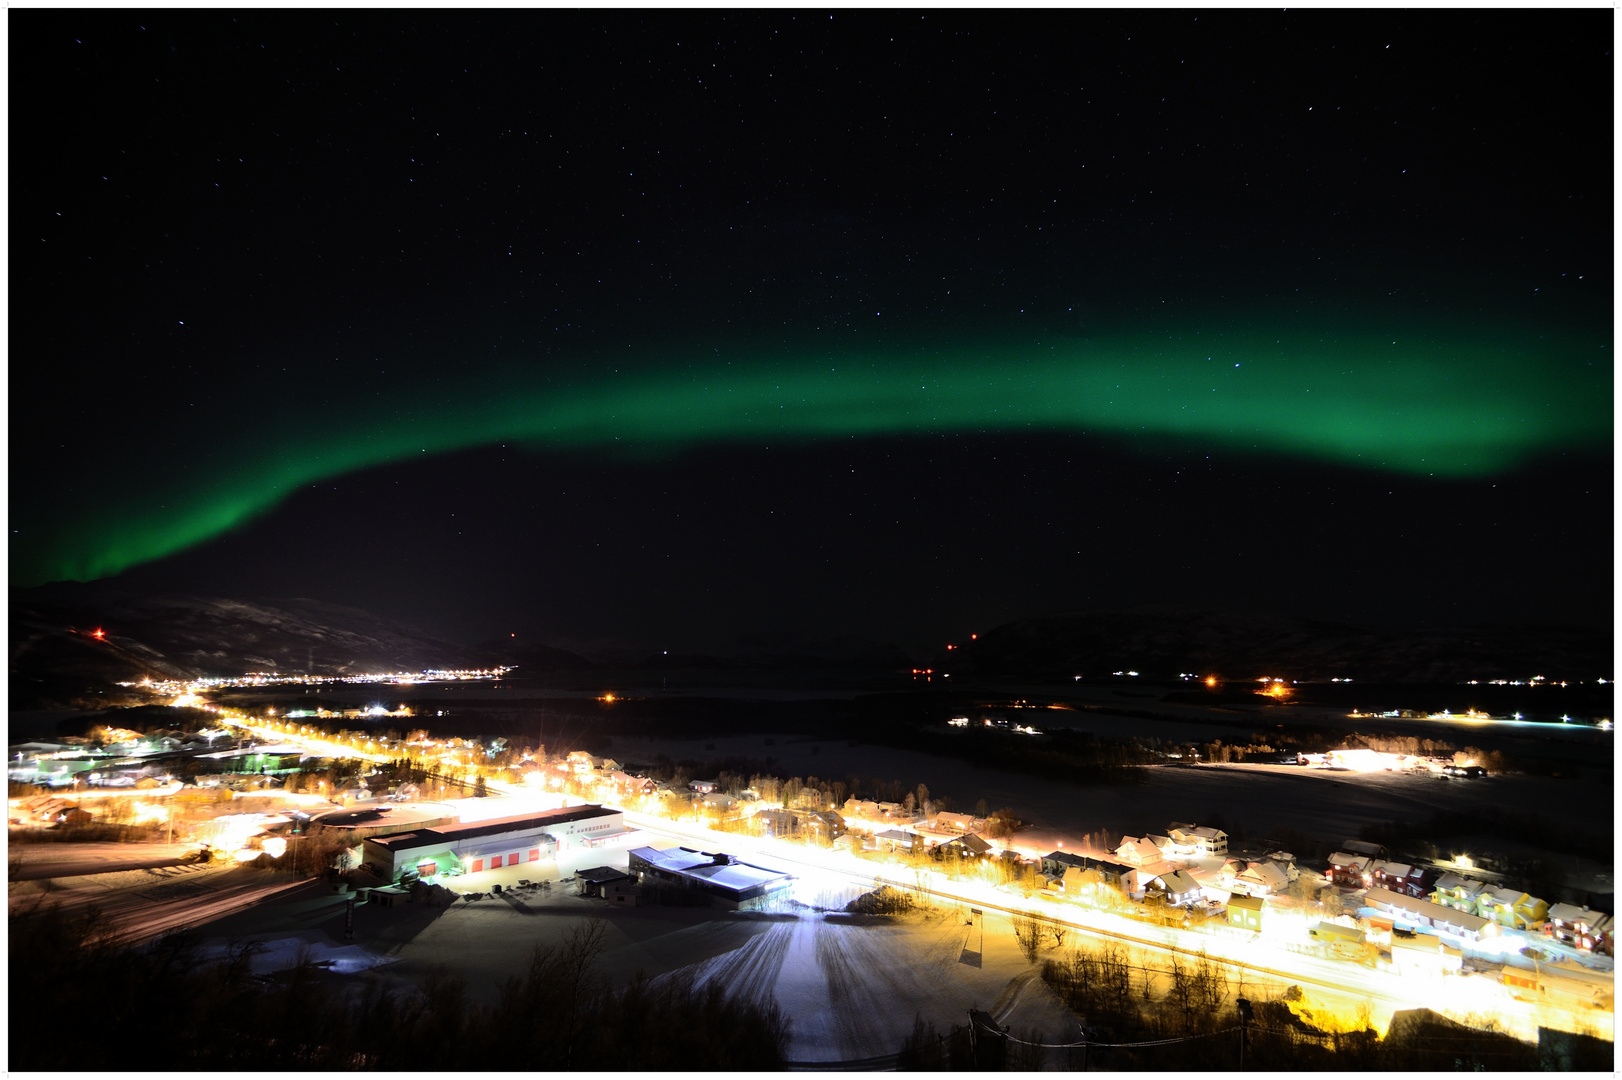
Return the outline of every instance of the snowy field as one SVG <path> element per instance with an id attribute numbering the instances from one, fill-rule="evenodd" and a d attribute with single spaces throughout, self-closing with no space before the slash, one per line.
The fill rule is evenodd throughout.
<path id="1" fill-rule="evenodd" d="M 967 1022 L 969 1008 L 987 1010 L 1016 1032 L 1031 1030 L 1059 1042 L 1077 1038 L 1077 1022 L 1046 988 L 1020 953 L 1007 919 L 993 912 L 981 931 L 956 906 L 900 918 L 828 914 L 795 903 L 773 913 L 730 913 L 711 908 L 619 907 L 576 896 L 570 884 L 519 899 L 490 896 L 444 907 L 360 905 L 355 911 L 355 937 L 344 938 L 344 898 L 310 892 L 211 924 L 203 931 L 210 955 L 223 956 L 228 943 L 256 939 L 267 942 L 252 964 L 256 973 L 286 969 L 305 956 L 351 986 L 357 977 L 374 977 L 410 989 L 436 966 L 467 980 L 472 998 L 492 1003 L 504 979 L 523 975 L 534 947 L 560 944 L 575 930 L 598 918 L 607 932 L 597 971 L 615 986 L 641 975 L 697 986 L 717 980 L 735 994 L 777 1003 L 791 1019 L 790 1061 L 855 1061 L 895 1054 L 919 1015 L 942 1031 Z M 853 892 L 812 898 L 832 904 Z"/>

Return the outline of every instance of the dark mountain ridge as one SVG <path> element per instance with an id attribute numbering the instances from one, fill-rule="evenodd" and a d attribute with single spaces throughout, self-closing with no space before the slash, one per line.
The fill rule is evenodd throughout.
<path id="1" fill-rule="evenodd" d="M 1388 627 L 1373 629 L 1279 614 L 1147 606 L 1123 610 L 1056 613 L 1005 623 L 938 656 L 937 664 L 956 678 L 1033 679 L 1060 681 L 1111 676 L 1115 671 L 1136 670 L 1146 678 L 1172 678 L 1184 673 L 1233 679 L 1272 677 L 1310 681 L 1337 679 L 1392 683 L 1447 683 L 1478 679 L 1543 677 L 1553 680 L 1590 681 L 1614 675 L 1614 635 L 1607 631 L 1565 626 Z"/>
<path id="2" fill-rule="evenodd" d="M 715 653 L 674 651 L 593 658 L 543 643 L 504 638 L 469 646 L 447 641 L 399 620 L 312 599 L 252 599 L 123 595 L 100 586 L 13 590 L 11 608 L 10 705 L 14 710 L 106 702 L 106 692 L 118 681 L 240 675 L 252 671 L 333 675 L 508 665 L 523 673 L 621 669 L 746 671 L 855 669 L 904 671 L 914 663 L 903 649 L 854 636 L 820 638 L 788 632 L 742 637 Z M 1068 682 L 1134 669 L 1147 679 L 1169 679 L 1185 673 L 1236 680 L 1269 676 L 1307 681 L 1351 678 L 1360 682 L 1442 684 L 1477 679 L 1544 677 L 1588 682 L 1613 675 L 1613 634 L 1571 627 L 1369 628 L 1275 614 L 1148 606 L 1125 610 L 1051 614 L 1004 623 L 936 657 L 936 669 L 953 672 L 954 682 L 1021 680 Z"/>

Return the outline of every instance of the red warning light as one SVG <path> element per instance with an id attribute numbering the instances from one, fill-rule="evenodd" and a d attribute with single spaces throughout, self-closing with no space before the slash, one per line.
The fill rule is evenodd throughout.
<path id="1" fill-rule="evenodd" d="M 98 628 L 91 634 L 94 638 L 101 640 L 105 638 L 105 632 L 102 628 Z"/>

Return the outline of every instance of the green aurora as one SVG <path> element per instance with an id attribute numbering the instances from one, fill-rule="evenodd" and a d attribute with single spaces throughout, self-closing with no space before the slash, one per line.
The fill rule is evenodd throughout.
<path id="1" fill-rule="evenodd" d="M 1332 332 L 1294 320 L 1264 329 L 1174 329 L 988 346 L 885 343 L 798 356 L 780 345 L 698 358 L 628 348 L 641 362 L 596 362 L 590 376 L 486 371 L 460 378 L 430 401 L 417 382 L 335 403 L 325 415 L 267 402 L 255 435 L 211 432 L 182 478 L 156 482 L 140 491 L 114 490 L 62 520 L 34 522 L 28 542 L 14 535 L 12 572 L 15 585 L 106 577 L 202 543 L 264 514 L 307 485 L 383 464 L 510 441 L 538 450 L 590 449 L 660 459 L 697 444 L 805 443 L 834 438 L 959 433 L 1083 432 L 1150 449 L 1171 445 L 1294 458 L 1420 476 L 1467 478 L 1495 475 L 1555 452 L 1602 450 L 1612 440 L 1612 373 L 1608 337 L 1600 333 L 1543 334 L 1523 328 Z"/>

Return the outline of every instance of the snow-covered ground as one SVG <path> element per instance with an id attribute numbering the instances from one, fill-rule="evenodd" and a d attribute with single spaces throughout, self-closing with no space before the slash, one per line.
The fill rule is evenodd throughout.
<path id="1" fill-rule="evenodd" d="M 701 740 L 616 739 L 611 751 L 619 761 L 649 761 L 662 752 L 673 759 L 714 760 L 727 755 L 778 759 L 778 775 L 843 780 L 851 774 L 899 781 L 910 788 L 924 782 L 934 798 L 948 797 L 954 810 L 972 810 L 981 798 L 991 810 L 1007 806 L 1033 826 L 1017 835 L 1018 847 L 1052 851 L 1061 839 L 1070 848 L 1086 833 L 1103 828 L 1131 835 L 1164 831 L 1169 821 L 1201 823 L 1218 814 L 1228 827 L 1256 837 L 1286 827 L 1316 834 L 1329 843 L 1356 836 L 1364 825 L 1394 820 L 1424 821 L 1437 811 L 1483 810 L 1488 807 L 1532 807 L 1554 820 L 1574 815 L 1589 821 L 1611 821 L 1614 792 L 1606 777 L 1558 778 L 1508 774 L 1467 781 L 1444 781 L 1414 773 L 1354 773 L 1275 765 L 1212 765 L 1148 768 L 1145 783 L 1125 785 L 1071 785 L 906 749 L 849 743 L 843 740 L 793 741 L 750 735 Z M 1598 852 L 1594 860 L 1608 860 L 1611 852 Z"/>

